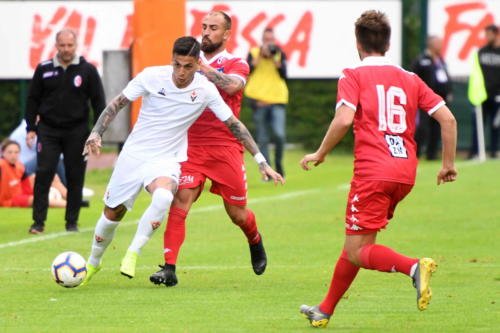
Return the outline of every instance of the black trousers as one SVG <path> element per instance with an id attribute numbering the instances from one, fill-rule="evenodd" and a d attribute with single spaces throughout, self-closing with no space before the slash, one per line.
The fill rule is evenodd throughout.
<path id="1" fill-rule="evenodd" d="M 65 215 L 66 225 L 76 224 L 78 220 L 81 205 L 86 163 L 82 155 L 84 145 L 89 133 L 87 122 L 77 126 L 69 128 L 56 128 L 40 123 L 38 127 L 37 136 L 37 165 L 34 189 L 33 214 L 33 220 L 38 223 L 42 223 L 47 219 L 48 201 L 48 196 L 51 185 L 61 153 L 64 155 L 64 164 L 67 182 L 67 205 Z"/>

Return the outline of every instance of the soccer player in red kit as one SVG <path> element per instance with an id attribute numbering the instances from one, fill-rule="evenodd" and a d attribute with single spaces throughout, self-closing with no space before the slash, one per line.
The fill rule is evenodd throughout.
<path id="1" fill-rule="evenodd" d="M 456 120 L 442 99 L 428 88 L 418 76 L 390 63 L 384 56 L 389 47 L 391 28 L 385 15 L 377 11 L 367 11 L 358 18 L 355 25 L 357 47 L 361 62 L 358 66 L 344 70 L 338 82 L 336 114 L 319 148 L 315 153 L 306 155 L 300 162 L 304 170 L 309 170 L 308 162 L 314 162 L 315 167 L 323 162 L 327 154 L 344 136 L 354 122 L 355 148 L 354 174 L 348 199 L 345 221 L 346 236 L 343 250 L 336 264 L 329 290 L 323 301 L 317 306 L 302 305 L 300 311 L 314 327 L 326 327 L 337 304 L 356 276 L 360 267 L 383 272 L 399 272 L 410 276 L 417 291 L 417 308 L 425 311 L 432 295 L 429 284 L 431 275 L 436 269 L 436 262 L 430 258 L 410 258 L 382 245 L 376 244 L 377 233 L 384 228 L 392 217 L 396 206 L 411 190 L 415 180 L 417 163 L 414 138 L 417 107 L 423 110 L 440 123 L 443 143 L 443 165 L 437 176 L 437 184 L 456 180 L 457 172 L 454 165 L 456 146 Z"/>
<path id="2" fill-rule="evenodd" d="M 212 181 L 211 192 L 220 195 L 223 199 L 226 211 L 233 223 L 240 227 L 247 238 L 250 249 L 252 266 L 256 275 L 263 274 L 267 264 L 267 260 L 262 238 L 258 230 L 254 213 L 246 208 L 247 188 L 242 146 L 234 137 L 224 124 L 206 110 L 188 131 L 188 160 L 182 164 L 182 173 L 180 179 L 179 188 L 169 212 L 167 225 L 164 235 L 164 249 L 165 265 L 157 272 L 149 276 L 152 283 L 173 286 L 178 282 L 175 272 L 176 263 L 180 248 L 185 238 L 185 221 L 192 204 L 196 201 L 202 191 L 207 177 Z M 236 117 L 239 117 L 243 91 L 249 72 L 249 66 L 245 61 L 227 52 L 225 48 L 231 33 L 231 19 L 225 12 L 215 11 L 210 13 L 202 20 L 202 51 L 200 69 L 210 81 L 216 85 L 221 95 Z M 259 154 L 254 157 L 258 164 L 266 159 Z"/>

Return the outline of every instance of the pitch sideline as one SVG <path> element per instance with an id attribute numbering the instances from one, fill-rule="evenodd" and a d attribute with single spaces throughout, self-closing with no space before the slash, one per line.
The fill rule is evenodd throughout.
<path id="1" fill-rule="evenodd" d="M 14 241 L 0 244 L 0 249 L 18 246 L 26 244 L 35 243 L 51 239 L 78 234 L 77 233 L 65 232 L 57 232 L 45 235 L 22 239 L 18 241 Z M 274 196 L 262 197 L 248 200 L 249 205 L 263 202 L 270 200 L 284 200 L 313 193 L 320 192 L 320 189 L 310 189 L 312 190 L 297 191 Z M 223 205 L 219 204 L 215 205 L 210 205 L 205 207 L 195 208 L 191 210 L 190 214 L 196 213 L 200 213 L 217 210 L 218 209 L 223 209 Z M 137 224 L 138 220 L 121 222 L 121 226 L 133 225 Z M 93 232 L 95 228 L 93 227 L 89 227 L 81 229 L 79 233 Z M 337 190 L 343 190 L 347 187 L 345 183 L 336 187 Z"/>

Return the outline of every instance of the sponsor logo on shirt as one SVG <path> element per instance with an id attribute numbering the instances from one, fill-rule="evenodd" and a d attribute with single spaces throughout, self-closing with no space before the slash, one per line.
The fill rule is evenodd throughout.
<path id="1" fill-rule="evenodd" d="M 43 73 L 42 78 L 48 78 L 58 76 L 58 71 L 56 70 L 54 71 L 48 71 Z"/>
<path id="2" fill-rule="evenodd" d="M 196 92 L 197 91 L 193 91 L 190 96 L 191 97 L 191 101 L 193 102 L 197 99 L 198 95 Z"/>
<path id="3" fill-rule="evenodd" d="M 74 81 L 73 82 L 75 87 L 80 87 L 82 83 L 82 77 L 80 75 L 76 75 L 74 78 Z"/>
<path id="4" fill-rule="evenodd" d="M 12 179 L 9 183 L 9 186 L 13 187 L 17 185 L 19 182 L 19 180 L 15 179 L 13 181 Z"/>
<path id="5" fill-rule="evenodd" d="M 165 88 L 161 88 L 158 92 L 158 94 L 163 95 L 161 96 L 166 96 L 166 93 Z"/>

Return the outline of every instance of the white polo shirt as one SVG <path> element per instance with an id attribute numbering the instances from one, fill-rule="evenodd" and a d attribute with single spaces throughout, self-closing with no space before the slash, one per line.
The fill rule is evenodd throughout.
<path id="1" fill-rule="evenodd" d="M 179 88 L 174 84 L 172 76 L 173 72 L 173 66 L 164 66 L 148 67 L 131 80 L 122 93 L 128 100 L 133 101 L 142 96 L 142 103 L 137 122 L 124 144 L 123 152 L 143 161 L 152 161 L 160 159 L 171 158 L 175 161 L 180 162 L 187 160 L 187 130 L 207 107 L 222 121 L 229 119 L 232 115 L 230 108 L 226 105 L 214 84 L 209 81 L 205 76 L 196 73 L 192 82 L 186 88 Z"/>

